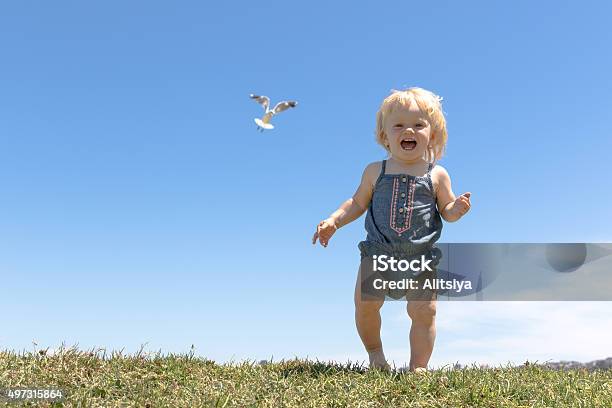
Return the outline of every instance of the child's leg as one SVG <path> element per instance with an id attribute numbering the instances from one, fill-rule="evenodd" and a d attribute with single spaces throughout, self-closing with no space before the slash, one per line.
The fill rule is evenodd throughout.
<path id="1" fill-rule="evenodd" d="M 408 302 L 407 308 L 408 314 L 412 321 L 410 332 L 410 340 L 411 356 L 409 368 L 412 372 L 418 367 L 426 368 L 432 353 L 436 334 L 435 322 L 436 306 L 435 296 L 433 300 L 412 300 Z"/>
<path id="2" fill-rule="evenodd" d="M 381 328 L 381 321 L 380 310 L 384 303 L 384 299 L 380 300 L 362 300 L 361 293 L 361 269 L 360 267 L 356 284 L 354 300 L 355 304 L 355 318 L 357 330 L 366 350 L 369 354 L 370 366 L 385 368 L 389 368 L 384 356 L 380 334 Z"/>

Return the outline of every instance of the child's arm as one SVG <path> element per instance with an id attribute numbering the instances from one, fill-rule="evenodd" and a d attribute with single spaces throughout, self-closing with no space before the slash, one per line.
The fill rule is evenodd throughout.
<path id="1" fill-rule="evenodd" d="M 467 192 L 456 198 L 451 187 L 451 182 L 449 174 L 443 167 L 438 165 L 435 169 L 438 187 L 436 195 L 437 195 L 437 203 L 439 211 L 443 219 L 449 222 L 455 222 L 468 212 L 471 207 L 470 199 L 471 193 Z"/>
<path id="2" fill-rule="evenodd" d="M 311 243 L 316 244 L 317 237 L 323 247 L 327 247 L 329 240 L 336 230 L 343 226 L 348 224 L 361 216 L 365 212 L 369 205 L 373 192 L 374 184 L 381 167 L 381 162 L 369 164 L 364 171 L 358 188 L 353 197 L 347 200 L 333 213 L 329 217 L 318 224 L 317 229 Z"/>

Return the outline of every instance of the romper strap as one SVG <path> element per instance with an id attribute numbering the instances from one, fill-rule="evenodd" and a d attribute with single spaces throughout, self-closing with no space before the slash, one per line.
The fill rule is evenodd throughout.
<path id="1" fill-rule="evenodd" d="M 426 176 L 427 176 L 427 181 L 431 192 L 434 193 L 434 189 L 432 180 L 431 176 L 431 172 L 434 166 L 434 164 L 433 162 L 429 163 L 429 164 Z"/>
<path id="2" fill-rule="evenodd" d="M 386 164 L 386 160 L 383 160 L 382 163 L 381 171 L 374 185 L 374 189 L 375 189 L 385 172 Z"/>
<path id="3" fill-rule="evenodd" d="M 430 162 L 428 167 L 427 174 L 430 174 L 432 169 L 433 169 L 434 165 L 435 164 Z"/>

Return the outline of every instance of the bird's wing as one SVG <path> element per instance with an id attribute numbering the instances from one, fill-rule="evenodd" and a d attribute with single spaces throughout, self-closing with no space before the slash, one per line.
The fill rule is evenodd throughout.
<path id="1" fill-rule="evenodd" d="M 260 96 L 252 94 L 250 94 L 250 98 L 254 99 L 255 101 L 259 103 L 263 106 L 265 111 L 267 112 L 269 107 L 269 98 L 266 96 Z"/>
<path id="2" fill-rule="evenodd" d="M 283 111 L 297 106 L 297 102 L 295 101 L 281 101 L 283 102 L 279 102 L 273 109 L 271 113 L 276 114 Z"/>

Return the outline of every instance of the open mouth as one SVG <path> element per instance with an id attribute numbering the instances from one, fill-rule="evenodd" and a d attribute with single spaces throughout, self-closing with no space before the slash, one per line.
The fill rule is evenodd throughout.
<path id="1" fill-rule="evenodd" d="M 407 138 L 401 140 L 400 144 L 403 150 L 408 150 L 406 151 L 414 150 L 416 147 L 417 143 L 415 139 L 413 138 Z"/>

